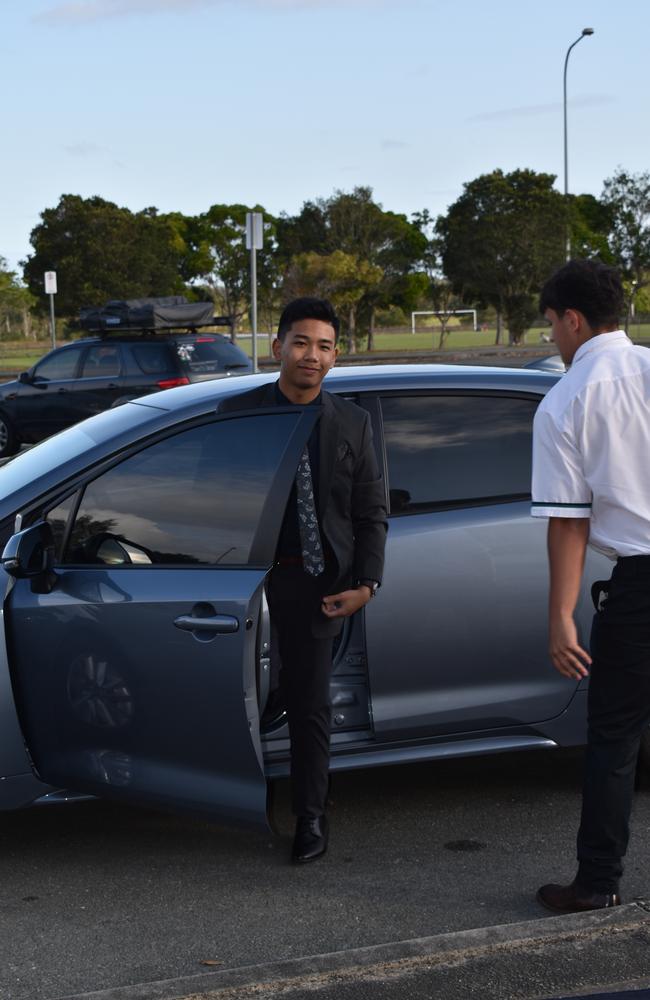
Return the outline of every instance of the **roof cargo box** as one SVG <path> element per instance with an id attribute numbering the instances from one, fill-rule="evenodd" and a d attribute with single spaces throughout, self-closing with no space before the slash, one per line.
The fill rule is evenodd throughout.
<path id="1" fill-rule="evenodd" d="M 155 298 L 145 298 L 129 300 L 111 300 L 103 307 L 88 307 L 80 310 L 79 322 L 82 329 L 94 332 L 129 330 L 159 330 L 197 327 L 211 325 L 215 323 L 213 304 L 209 302 L 188 302 L 184 296 L 168 296 Z"/>

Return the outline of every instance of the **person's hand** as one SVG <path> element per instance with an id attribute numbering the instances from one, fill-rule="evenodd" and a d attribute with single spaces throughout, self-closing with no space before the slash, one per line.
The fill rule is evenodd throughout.
<path id="1" fill-rule="evenodd" d="M 549 651 L 554 667 L 565 677 L 576 680 L 580 680 L 589 674 L 588 667 L 592 661 L 589 653 L 579 645 L 575 623 L 572 615 L 565 616 L 559 615 L 550 621 L 549 634 Z"/>
<path id="2" fill-rule="evenodd" d="M 347 617 L 353 614 L 367 603 L 372 598 L 372 591 L 368 586 L 362 585 L 357 588 L 344 591 L 336 594 L 323 597 L 321 606 L 323 614 L 329 618 Z"/>

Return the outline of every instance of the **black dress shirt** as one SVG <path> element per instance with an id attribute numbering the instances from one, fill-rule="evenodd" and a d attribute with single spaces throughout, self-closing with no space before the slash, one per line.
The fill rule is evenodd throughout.
<path id="1" fill-rule="evenodd" d="M 302 556 L 302 546 L 300 540 L 298 524 L 297 499 L 295 481 L 292 486 L 281 528 L 276 554 L 277 559 L 301 560 Z M 315 498 L 318 506 L 318 501 L 320 453 L 320 425 L 318 420 L 311 433 L 308 443 L 308 450 Z M 275 398 L 278 406 L 289 406 L 296 405 L 283 394 L 277 381 L 275 387 Z M 307 405 L 314 406 L 322 406 L 322 396 L 320 392 L 319 395 Z M 327 552 L 324 538 L 322 539 L 326 563 L 327 561 Z M 322 538 L 322 527 L 319 520 L 319 526 Z"/>

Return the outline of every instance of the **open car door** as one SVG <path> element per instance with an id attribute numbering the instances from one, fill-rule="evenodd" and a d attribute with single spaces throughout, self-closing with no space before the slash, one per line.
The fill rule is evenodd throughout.
<path id="1" fill-rule="evenodd" d="M 259 739 L 258 672 L 258 632 L 265 575 L 273 560 L 279 528 L 298 461 L 318 414 L 318 408 L 293 408 L 208 417 L 173 429 L 89 475 L 47 510 L 26 512 L 39 520 L 9 540 L 2 563 L 15 580 L 4 609 L 13 682 L 26 741 L 40 779 L 50 784 L 131 801 L 204 812 L 221 819 L 258 824 L 266 822 L 266 790 Z"/>

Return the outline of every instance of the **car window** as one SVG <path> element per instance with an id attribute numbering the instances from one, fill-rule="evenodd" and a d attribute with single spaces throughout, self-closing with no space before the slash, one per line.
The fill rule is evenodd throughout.
<path id="1" fill-rule="evenodd" d="M 469 394 L 447 395 L 385 396 L 381 402 L 388 469 L 391 514 L 413 513 L 448 506 L 472 505 L 481 502 L 496 502 L 500 499 L 527 498 L 530 494 L 532 421 L 539 400 L 494 394 Z"/>
<path id="2" fill-rule="evenodd" d="M 36 365 L 34 371 L 35 377 L 51 380 L 57 380 L 73 378 L 83 349 L 81 346 L 71 348 L 64 348 L 49 355 Z"/>
<path id="3" fill-rule="evenodd" d="M 121 363 L 119 346 L 115 344 L 98 344 L 89 348 L 87 352 L 82 366 L 81 377 L 104 377 L 118 375 L 121 369 Z"/>
<path id="4" fill-rule="evenodd" d="M 209 374 L 214 372 L 239 369 L 248 370 L 250 363 L 244 352 L 237 346 L 224 338 L 208 335 L 202 335 L 176 341 L 174 345 L 181 366 L 185 372 L 195 374 Z"/>
<path id="5" fill-rule="evenodd" d="M 154 375 L 166 374 L 174 371 L 174 367 L 169 345 L 162 343 L 144 343 L 131 345 L 131 352 L 137 364 L 143 373 Z"/>
<path id="6" fill-rule="evenodd" d="M 160 441 L 130 457 L 88 484 L 76 514 L 62 561 L 68 564 L 125 566 L 167 564 L 221 565 L 246 564 L 270 483 L 279 464 L 287 440 L 286 421 L 295 421 L 299 416 L 287 413 L 261 417 L 249 416 L 198 426 Z M 69 501 L 49 513 L 60 544 L 71 505 Z"/>

